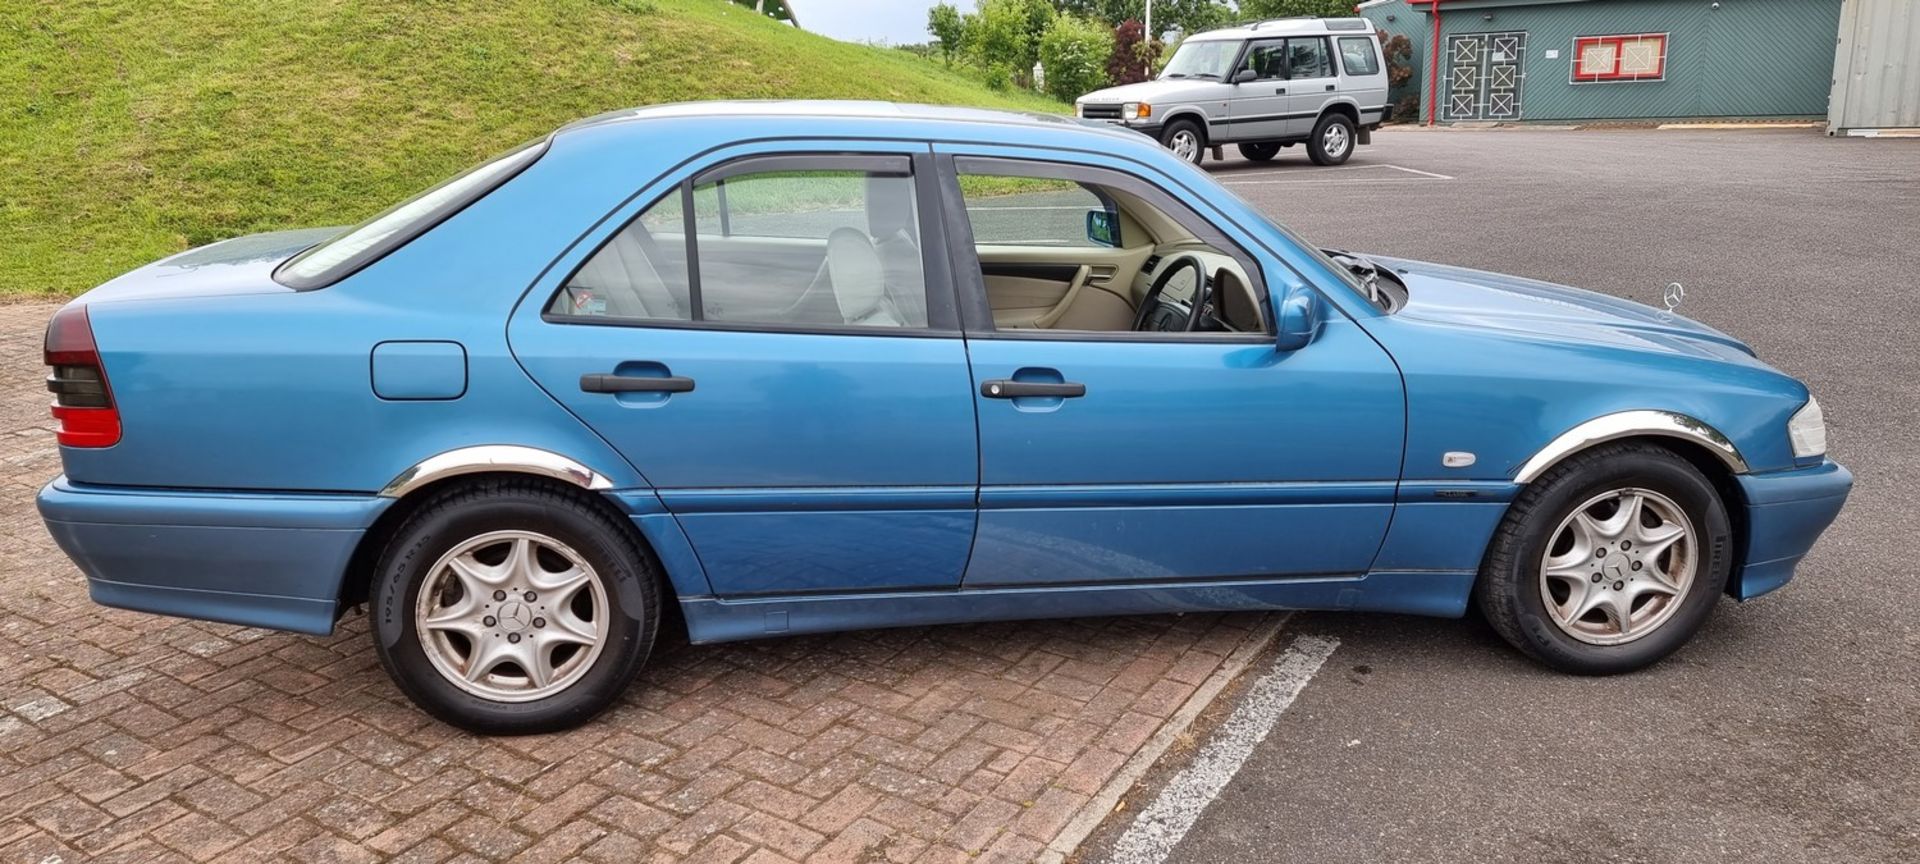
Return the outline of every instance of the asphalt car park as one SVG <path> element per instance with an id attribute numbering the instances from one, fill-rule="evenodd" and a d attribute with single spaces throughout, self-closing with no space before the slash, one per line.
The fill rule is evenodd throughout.
<path id="1" fill-rule="evenodd" d="M 1916 351 L 1920 149 L 1909 142 L 1830 141 L 1812 132 L 1394 131 L 1338 169 L 1312 168 L 1294 147 L 1270 165 L 1228 160 L 1213 167 L 1229 188 L 1321 245 L 1504 270 L 1657 303 L 1669 281 L 1690 289 L 1681 311 L 1750 341 L 1770 361 L 1807 380 L 1827 407 L 1835 453 L 1859 478 L 1850 506 L 1785 591 L 1737 608 L 1729 600 L 1700 640 L 1654 670 L 1615 679 L 1569 679 L 1529 664 L 1476 622 L 1319 615 L 1267 616 L 1175 616 L 911 629 L 671 650 L 606 717 L 576 732 L 483 741 L 425 720 L 378 674 L 362 619 L 323 639 L 115 612 L 88 604 L 80 576 L 51 545 L 32 510 L 31 493 L 59 469 L 40 383 L 39 338 L 51 306 L 0 308 L 5 555 L 0 617 L 0 857 L 10 860 L 585 858 L 589 860 L 1032 860 L 1068 850 L 1100 814 L 1114 811 L 1078 855 L 1104 861 L 1153 801 L 1250 704 L 1265 725 L 1214 778 L 1167 860 L 1900 860 L 1920 844 L 1914 659 L 1920 650 L 1909 553 Z M 1165 751 L 1139 787 L 1115 789 Z"/>
<path id="2" fill-rule="evenodd" d="M 1920 861 L 1920 637 L 1908 541 L 1920 527 L 1911 492 L 1920 467 L 1912 446 L 1920 356 L 1920 299 L 1910 287 L 1920 269 L 1920 143 L 1828 139 L 1814 130 L 1434 130 L 1388 129 L 1339 173 L 1312 166 L 1290 149 L 1275 164 L 1209 163 L 1228 187 L 1319 245 L 1482 268 L 1577 285 L 1660 306 L 1668 282 L 1687 287 L 1681 312 L 1745 339 L 1768 361 L 1806 380 L 1827 408 L 1835 456 L 1858 480 L 1847 509 L 1784 590 L 1742 605 L 1724 598 L 1705 632 L 1669 661 L 1634 675 L 1586 680 L 1552 674 L 1507 651 L 1485 623 L 1359 615 L 1297 614 L 1286 631 L 1340 644 L 1164 859 L 1138 856 L 1123 839 L 1183 766 L 1166 764 L 1131 794 L 1082 854 L 1087 861 Z"/>

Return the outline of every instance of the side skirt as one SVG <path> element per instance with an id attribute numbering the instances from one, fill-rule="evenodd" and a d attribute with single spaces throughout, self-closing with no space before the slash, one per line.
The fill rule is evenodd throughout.
<path id="1" fill-rule="evenodd" d="M 1464 613 L 1475 574 L 1471 571 L 1399 571 L 1350 576 L 1141 584 L 988 588 L 744 598 L 683 597 L 681 601 L 691 640 L 696 644 L 834 631 L 995 621 L 1139 614 L 1272 610 L 1350 610 L 1458 617 Z"/>

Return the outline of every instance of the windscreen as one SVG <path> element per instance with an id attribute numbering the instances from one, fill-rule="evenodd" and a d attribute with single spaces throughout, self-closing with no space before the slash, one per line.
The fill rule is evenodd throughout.
<path id="1" fill-rule="evenodd" d="M 1209 41 L 1186 41 L 1179 46 L 1161 74 L 1160 78 L 1169 79 L 1195 77 L 1223 79 L 1241 44 L 1238 40 L 1213 40 Z"/>

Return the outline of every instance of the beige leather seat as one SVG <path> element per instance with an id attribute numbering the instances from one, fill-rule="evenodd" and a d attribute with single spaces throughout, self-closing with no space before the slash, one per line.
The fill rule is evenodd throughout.
<path id="1" fill-rule="evenodd" d="M 832 294 L 843 322 L 850 325 L 879 326 L 905 326 L 907 321 L 888 290 L 885 268 L 873 242 L 861 231 L 845 227 L 834 230 L 828 237 L 826 269 Z"/>
<path id="2" fill-rule="evenodd" d="M 869 235 L 880 258 L 886 289 L 894 306 L 902 316 L 904 326 L 918 327 L 927 326 L 927 307 L 922 254 L 919 241 L 918 220 L 911 177 L 869 176 L 866 182 L 866 201 Z"/>

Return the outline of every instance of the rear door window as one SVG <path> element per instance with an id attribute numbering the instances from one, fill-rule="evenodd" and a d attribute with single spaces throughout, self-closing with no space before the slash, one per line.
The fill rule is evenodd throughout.
<path id="1" fill-rule="evenodd" d="M 1334 73 L 1331 66 L 1325 37 L 1294 37 L 1287 40 L 1288 77 L 1292 79 L 1306 79 L 1332 77 Z"/>
<path id="2" fill-rule="evenodd" d="M 914 179 L 906 156 L 782 157 L 763 170 L 743 170 L 676 188 L 634 218 L 580 267 L 552 300 L 546 314 L 561 319 L 610 318 L 644 321 L 763 325 L 768 329 L 861 327 L 928 328 L 928 302 Z"/>

